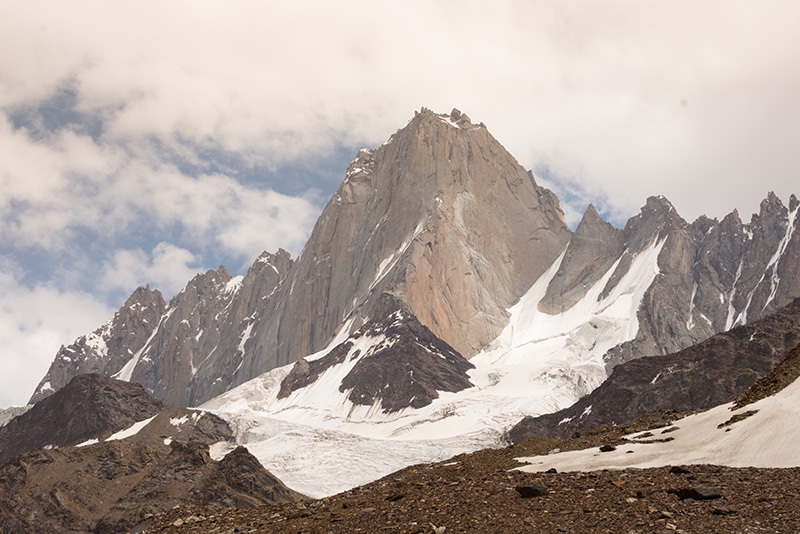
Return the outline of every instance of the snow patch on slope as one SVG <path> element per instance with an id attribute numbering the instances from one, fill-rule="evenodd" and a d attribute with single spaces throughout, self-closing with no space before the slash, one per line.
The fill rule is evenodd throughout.
<path id="1" fill-rule="evenodd" d="M 604 299 L 600 296 L 620 261 L 615 262 L 575 305 L 561 313 L 553 315 L 542 312 L 538 307 L 559 267 L 564 253 L 510 311 L 511 315 L 509 323 L 495 342 L 493 347 L 470 360 L 477 368 L 472 374 L 473 382 L 480 385 L 499 380 L 504 393 L 537 400 L 542 404 L 535 412 L 555 411 L 569 405 L 598 386 L 606 377 L 603 357 L 611 348 L 635 338 L 639 328 L 637 311 L 645 293 L 659 272 L 657 258 L 666 240 L 654 243 L 634 258 L 627 272 Z"/>
<path id="2" fill-rule="evenodd" d="M 800 449 L 796 446 L 800 439 L 800 426 L 786 423 L 800 418 L 800 379 L 775 395 L 734 411 L 731 403 L 678 420 L 669 435 L 674 440 L 658 443 L 631 443 L 618 446 L 616 451 L 601 453 L 595 448 L 534 457 L 518 458 L 527 465 L 518 468 L 523 471 L 536 472 L 554 468 L 560 471 L 584 471 L 591 470 L 657 467 L 668 465 L 709 464 L 737 467 L 794 467 L 800 465 Z M 752 415 L 731 425 L 718 428 L 733 416 L 749 411 L 757 411 Z"/>
<path id="3" fill-rule="evenodd" d="M 111 377 L 122 381 L 130 382 L 133 372 L 141 357 L 148 348 L 153 339 L 154 339 L 159 331 L 162 324 L 171 316 L 175 309 L 169 309 L 162 317 L 157 327 L 153 331 L 150 336 L 141 349 L 138 350 L 122 368 L 122 369 Z"/>
<path id="4" fill-rule="evenodd" d="M 423 220 L 418 223 L 412 235 L 403 242 L 397 250 L 382 260 L 379 265 L 375 276 L 369 288 L 371 290 L 386 276 L 402 257 L 415 238 L 424 230 L 426 221 Z"/>
<path id="5" fill-rule="evenodd" d="M 136 435 L 139 431 L 149 424 L 157 416 L 154 416 L 147 419 L 138 422 L 127 428 L 109 436 L 105 441 L 120 440 Z"/>
<path id="6" fill-rule="evenodd" d="M 240 275 L 230 279 L 226 284 L 224 291 L 226 293 L 236 293 L 240 288 L 242 284 L 244 277 Z"/>

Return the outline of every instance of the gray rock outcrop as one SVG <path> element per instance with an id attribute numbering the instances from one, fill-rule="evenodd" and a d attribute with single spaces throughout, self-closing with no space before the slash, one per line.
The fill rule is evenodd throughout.
<path id="1" fill-rule="evenodd" d="M 536 437 L 567 438 L 574 433 L 609 424 L 626 425 L 647 414 L 664 410 L 681 411 L 707 409 L 733 400 L 767 374 L 800 344 L 800 298 L 788 305 L 767 317 L 713 336 L 703 342 L 673 354 L 633 360 L 615 367 L 611 375 L 601 386 L 566 409 L 536 417 L 526 417 L 508 432 L 508 439 L 514 443 Z"/>

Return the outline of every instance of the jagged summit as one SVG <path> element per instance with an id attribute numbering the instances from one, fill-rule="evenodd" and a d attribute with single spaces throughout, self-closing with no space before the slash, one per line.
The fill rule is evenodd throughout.
<path id="1" fill-rule="evenodd" d="M 590 204 L 570 241 L 563 259 L 555 276 L 547 288 L 547 292 L 537 306 L 540 311 L 551 314 L 561 313 L 575 305 L 602 276 L 621 255 L 624 245 L 624 236 L 623 232 L 601 218 L 592 204 Z"/>
<path id="2" fill-rule="evenodd" d="M 74 343 L 60 348 L 46 375 L 40 382 L 28 403 L 33 404 L 65 386 L 74 375 L 95 373 L 107 376 L 115 375 L 147 341 L 161 319 L 166 307 L 162 294 L 157 290 L 151 290 L 149 286 L 139 286 L 115 314 L 113 318 L 93 332 L 77 339 Z"/>
<path id="3" fill-rule="evenodd" d="M 138 382 L 158 398 L 174 404 L 197 405 L 259 375 L 342 343 L 369 321 L 382 321 L 380 302 L 387 294 L 401 303 L 431 334 L 468 359 L 497 350 L 546 361 L 557 347 L 570 355 L 551 387 L 564 393 L 559 400 L 586 393 L 618 363 L 640 357 L 675 352 L 728 328 L 761 317 L 800 295 L 796 266 L 800 263 L 800 243 L 796 233 L 798 201 L 792 196 L 788 208 L 772 193 L 748 225 L 734 212 L 720 222 L 702 217 L 688 225 L 664 196 L 651 197 L 622 230 L 605 222 L 590 204 L 574 234 L 568 229 L 556 195 L 544 188 L 509 154 L 482 123 L 476 124 L 457 108 L 443 115 L 424 108 L 379 147 L 360 149 L 348 167 L 343 181 L 322 212 L 301 254 L 294 261 L 284 250 L 260 255 L 244 277 L 233 277 L 223 268 L 196 276 L 168 305 L 146 307 L 157 313 L 142 320 L 134 342 L 107 357 L 89 337 L 74 347 L 78 359 L 61 352 L 34 398 L 40 398 L 74 374 L 95 371 Z M 120 315 L 103 328 L 124 332 L 135 322 Z M 106 369 L 87 363 L 96 359 L 113 361 Z M 552 322 L 557 334 L 536 333 Z"/>
<path id="4" fill-rule="evenodd" d="M 570 236 L 555 195 L 537 185 L 531 174 L 524 170 L 483 127 L 467 128 L 468 121 L 457 110 L 448 117 L 423 109 L 403 128 L 393 135 L 390 142 L 373 151 L 362 150 L 348 169 L 346 179 L 323 212 L 302 255 L 316 258 L 316 264 L 299 265 L 293 283 L 295 291 L 306 291 L 297 281 L 314 278 L 325 286 L 314 285 L 312 299 L 319 301 L 312 328 L 308 316 L 295 316 L 292 323 L 306 324 L 313 329 L 313 339 L 293 344 L 293 353 L 278 358 L 288 362 L 323 347 L 342 321 L 352 317 L 355 328 L 369 317 L 383 288 L 390 287 L 404 298 L 422 323 L 465 355 L 472 355 L 494 337 L 505 320 L 505 311 L 557 256 Z M 482 289 L 487 282 L 494 286 L 491 292 Z M 454 129 L 451 117 L 462 125 Z M 322 306 L 336 313 L 324 313 Z M 537 241 L 536 250 L 528 244 Z"/>

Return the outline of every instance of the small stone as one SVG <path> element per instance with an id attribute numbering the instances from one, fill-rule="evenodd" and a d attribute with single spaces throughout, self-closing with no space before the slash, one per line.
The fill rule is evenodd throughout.
<path id="1" fill-rule="evenodd" d="M 611 452 L 616 450 L 616 447 L 607 444 L 605 445 L 604 445 L 599 448 L 600 452 Z"/>
<path id="2" fill-rule="evenodd" d="M 626 502 L 631 504 L 634 503 L 638 502 L 638 499 L 633 497 L 630 497 L 626 499 Z"/>
<path id="3" fill-rule="evenodd" d="M 674 517 L 674 513 L 667 511 L 661 511 L 661 518 L 670 519 Z"/>
<path id="4" fill-rule="evenodd" d="M 666 493 L 671 493 L 677 495 L 682 500 L 690 499 L 699 500 L 709 500 L 721 498 L 722 495 L 716 488 L 708 486 L 697 486 L 690 488 L 677 490 L 671 489 Z"/>
<path id="5" fill-rule="evenodd" d="M 360 513 L 363 514 L 369 514 L 375 511 L 375 508 L 373 507 L 367 507 L 369 508 L 365 508 L 361 509 Z"/>
<path id="6" fill-rule="evenodd" d="M 735 506 L 727 505 L 729 506 L 715 507 L 712 513 L 715 515 L 730 515 L 738 513 L 739 508 Z"/>
<path id="7" fill-rule="evenodd" d="M 558 472 L 556 468 L 551 468 L 546 471 L 545 472 L 545 473 L 552 474 L 557 474 Z"/>
<path id="8" fill-rule="evenodd" d="M 538 485 L 533 484 L 529 485 L 520 485 L 515 487 L 515 490 L 519 493 L 521 497 L 526 498 L 539 497 L 548 495 L 548 491 L 545 487 Z"/>
<path id="9" fill-rule="evenodd" d="M 179 518 L 180 519 L 175 520 L 172 525 L 176 527 L 178 527 L 182 526 L 184 522 L 183 520 Z"/>
<path id="10" fill-rule="evenodd" d="M 670 474 L 691 474 L 691 471 L 681 466 L 672 466 L 669 471 Z"/>

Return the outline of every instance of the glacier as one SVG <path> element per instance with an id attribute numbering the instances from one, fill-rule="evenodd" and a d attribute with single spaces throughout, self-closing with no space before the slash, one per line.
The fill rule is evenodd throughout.
<path id="1" fill-rule="evenodd" d="M 659 272 L 658 257 L 665 242 L 662 238 L 635 255 L 626 273 L 605 297 L 600 297 L 619 262 L 613 264 L 573 307 L 553 316 L 539 311 L 537 307 L 564 258 L 563 252 L 518 302 L 508 310 L 510 321 L 490 347 L 469 360 L 476 366 L 467 373 L 474 386 L 456 393 L 443 392 L 427 406 L 385 413 L 378 401 L 371 406 L 354 405 L 348 398 L 349 391 L 339 392 L 340 384 L 359 359 L 391 341 L 381 334 L 356 338 L 344 361 L 325 370 L 315 382 L 279 400 L 277 391 L 293 365 L 277 368 L 237 387 L 200 406 L 228 421 L 239 443 L 246 446 L 265 467 L 293 489 L 313 497 L 324 497 L 371 481 L 412 464 L 440 461 L 461 453 L 504 445 L 503 434 L 524 416 L 548 413 L 566 407 L 599 385 L 606 377 L 603 355 L 613 347 L 634 338 L 638 330 L 637 310 L 647 290 Z M 347 339 L 348 328 L 341 328 L 340 335 L 323 350 L 306 358 L 316 360 Z M 214 454 L 221 458 L 229 449 L 216 448 Z"/>

